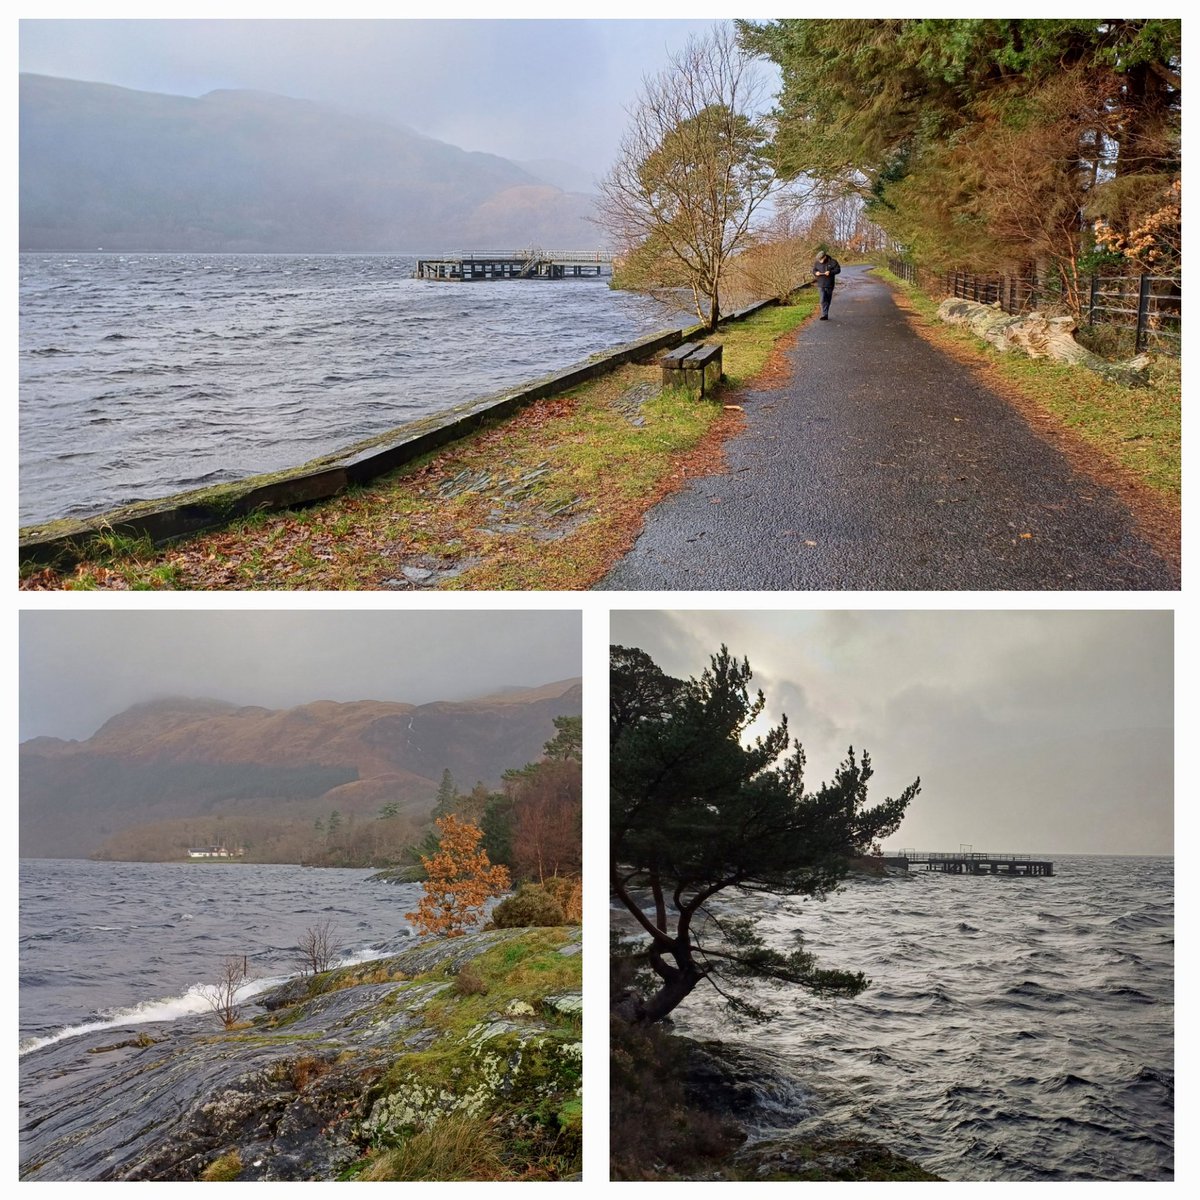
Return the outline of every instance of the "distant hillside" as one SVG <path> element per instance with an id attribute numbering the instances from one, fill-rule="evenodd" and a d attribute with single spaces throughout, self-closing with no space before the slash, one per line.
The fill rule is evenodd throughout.
<path id="1" fill-rule="evenodd" d="M 534 245 L 587 249 L 600 243 L 590 197 L 565 191 L 499 156 L 465 151 L 386 122 L 348 115 L 305 101 L 251 91 L 215 91 L 197 99 L 24 73 L 20 78 L 20 245 L 22 249 L 310 252 L 435 252 L 461 248 L 500 249 Z"/>
<path id="2" fill-rule="evenodd" d="M 505 771 L 539 759 L 543 745 L 554 736 L 553 717 L 581 713 L 581 686 L 577 679 L 470 701 L 412 705 L 390 702 L 318 702 L 287 710 L 241 707 L 211 700 L 172 698 L 139 704 L 113 717 L 85 742 L 36 737 L 20 747 L 20 853 L 27 857 L 83 857 L 98 851 L 109 838 L 141 826 L 175 830 L 183 842 L 214 836 L 216 828 L 270 828 L 274 838 L 287 826 L 308 829 L 335 809 L 343 819 L 373 819 L 383 806 L 393 804 L 413 822 L 427 817 L 444 770 L 467 791 L 478 780 L 495 787 Z"/>

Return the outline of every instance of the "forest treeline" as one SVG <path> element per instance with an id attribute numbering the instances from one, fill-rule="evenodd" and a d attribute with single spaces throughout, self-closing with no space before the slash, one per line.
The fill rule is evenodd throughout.
<path id="1" fill-rule="evenodd" d="M 1032 265 L 1062 281 L 1062 303 L 1078 316 L 1086 277 L 1108 267 L 1174 276 L 1181 267 L 1181 22 L 1177 19 L 789 19 L 736 22 L 733 38 L 724 29 L 689 45 L 660 75 L 645 81 L 617 161 L 601 186 L 601 219 L 621 251 L 616 279 L 627 286 L 690 286 L 699 317 L 711 324 L 742 292 L 782 296 L 809 277 L 815 250 L 900 254 L 932 271 L 1018 272 Z M 773 105 L 748 63 L 755 58 L 772 61 L 782 73 Z"/>
<path id="2" fill-rule="evenodd" d="M 490 861 L 508 866 L 515 881 L 581 873 L 580 825 L 582 805 L 581 717 L 561 716 L 554 719 L 555 737 L 545 744 L 543 758 L 505 772 L 499 790 L 478 783 L 463 791 L 446 768 L 430 811 L 424 818 L 414 815 L 410 804 L 385 800 L 373 815 L 331 809 L 314 817 L 298 818 L 291 814 L 238 816 L 234 804 L 222 804 L 220 814 L 144 823 L 111 835 L 95 857 L 114 860 L 179 861 L 189 847 L 216 845 L 242 851 L 241 862 L 304 863 L 316 866 L 406 868 L 413 879 L 421 876 L 420 858 L 437 851 L 436 819 L 451 814 L 480 826 Z M 265 768 L 261 785 L 275 795 L 314 795 L 344 781 L 342 773 L 323 768 Z M 246 794 L 245 790 L 227 793 L 214 785 L 211 803 Z M 154 779 L 138 777 L 138 786 L 150 787 Z"/>
<path id="3" fill-rule="evenodd" d="M 783 73 L 770 152 L 776 170 L 783 179 L 812 181 L 817 197 L 862 196 L 866 213 L 899 246 L 932 270 L 968 265 L 985 271 L 1048 259 L 1070 284 L 1097 267 L 1132 264 L 1163 274 L 1179 268 L 1181 139 L 1181 22 L 1176 19 L 922 19 L 737 21 L 742 47 L 777 64 Z"/>

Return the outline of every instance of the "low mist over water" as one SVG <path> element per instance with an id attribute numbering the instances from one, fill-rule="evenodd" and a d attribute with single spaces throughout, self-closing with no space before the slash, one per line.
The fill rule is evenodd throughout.
<path id="1" fill-rule="evenodd" d="M 799 928 L 822 967 L 863 970 L 873 984 L 854 1000 L 825 1001 L 802 992 L 759 990 L 752 998 L 782 1013 L 768 1024 L 738 1033 L 702 985 L 675 1014 L 678 1032 L 694 1037 L 744 1042 L 774 1057 L 807 1093 L 785 1126 L 808 1134 L 859 1137 L 881 1142 L 949 1180 L 1164 1180 L 1172 1178 L 1174 1125 L 1173 1016 L 1173 860 L 1166 858 L 1068 857 L 1057 860 L 1054 878 L 960 877 L 930 873 L 874 880 L 857 878 L 824 903 L 805 902 L 786 912 L 774 898 L 753 904 L 773 942 L 783 948 Z"/>
<path id="2" fill-rule="evenodd" d="M 540 377 L 649 332 L 687 324 L 687 316 L 651 298 L 612 290 L 605 281 L 525 281 L 443 284 L 412 280 L 413 257 L 332 255 L 32 254 L 21 255 L 20 423 L 22 524 L 98 513 L 114 506 L 291 467 L 429 414 Z"/>

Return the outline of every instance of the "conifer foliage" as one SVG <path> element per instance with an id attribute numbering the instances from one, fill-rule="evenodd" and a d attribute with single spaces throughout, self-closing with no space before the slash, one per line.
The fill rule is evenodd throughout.
<path id="1" fill-rule="evenodd" d="M 421 862 L 427 873 L 423 894 L 416 911 L 404 914 L 422 933 L 453 937 L 460 936 L 479 921 L 488 900 L 503 893 L 510 885 L 509 871 L 502 865 L 493 865 L 480 845 L 482 833 L 475 824 L 448 814 L 435 822 L 440 835 L 438 850 L 431 856 L 422 856 Z"/>
<path id="2" fill-rule="evenodd" d="M 762 1020 L 773 1014 L 756 1002 L 754 984 L 776 987 L 796 986 L 827 995 L 855 995 L 868 984 L 862 973 L 819 968 L 797 934 L 789 949 L 779 948 L 755 927 L 755 908 L 730 905 L 733 897 L 819 898 L 834 889 L 847 872 L 850 859 L 869 853 L 875 841 L 894 832 L 921 785 L 917 779 L 897 797 L 869 806 L 870 757 L 850 750 L 831 781 L 812 791 L 804 786 L 804 750 L 789 735 L 786 717 L 751 742 L 748 732 L 765 712 L 765 696 L 750 692 L 751 667 L 723 647 L 700 677 L 681 681 L 665 675 L 643 650 L 614 646 L 611 659 L 611 879 L 614 896 L 634 923 L 635 941 L 615 962 L 616 1014 L 639 1025 L 660 1022 L 702 982 L 711 987 L 735 1019 Z M 631 968 L 640 970 L 641 979 L 620 979 Z"/>

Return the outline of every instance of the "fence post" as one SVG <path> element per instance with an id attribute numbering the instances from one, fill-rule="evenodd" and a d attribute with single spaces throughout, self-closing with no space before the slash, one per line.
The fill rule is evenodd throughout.
<path id="1" fill-rule="evenodd" d="M 1098 289 L 1098 274 L 1092 273 L 1090 281 L 1089 303 L 1088 314 L 1088 321 L 1089 327 L 1094 327 L 1095 321 L 1095 312 Z"/>
<path id="2" fill-rule="evenodd" d="M 1150 288 L 1150 276 L 1144 272 L 1140 277 L 1139 284 L 1139 292 L 1135 341 L 1135 352 L 1143 351 L 1149 314 Z"/>

